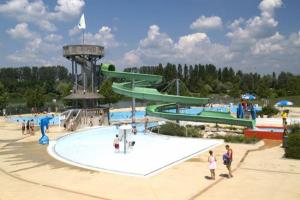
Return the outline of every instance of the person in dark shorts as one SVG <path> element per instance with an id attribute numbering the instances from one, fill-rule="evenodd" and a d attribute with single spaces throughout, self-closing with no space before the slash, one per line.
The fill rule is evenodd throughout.
<path id="1" fill-rule="evenodd" d="M 22 131 L 22 135 L 23 135 L 27 134 L 25 132 L 26 127 L 25 126 L 25 120 L 23 120 L 22 123 L 22 128 L 21 126 Z"/>
<path id="2" fill-rule="evenodd" d="M 120 152 L 119 147 L 120 147 L 119 142 L 119 138 L 117 134 L 114 140 L 113 145 L 115 149 L 115 152 Z"/>
<path id="3" fill-rule="evenodd" d="M 228 176 L 229 178 L 233 177 L 231 167 L 232 162 L 233 158 L 233 152 L 229 145 L 226 145 L 225 147 L 227 151 L 224 155 L 223 153 L 223 162 L 225 166 L 226 164 L 226 168 L 228 169 Z"/>
<path id="4" fill-rule="evenodd" d="M 28 120 L 26 124 L 26 133 L 29 134 L 30 134 L 30 121 Z"/>

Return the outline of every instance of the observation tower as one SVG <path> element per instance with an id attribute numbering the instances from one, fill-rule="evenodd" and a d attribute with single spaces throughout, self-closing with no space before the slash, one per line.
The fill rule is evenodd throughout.
<path id="1" fill-rule="evenodd" d="M 71 94 L 64 98 L 68 100 L 72 100 L 74 107 L 93 108 L 97 106 L 97 102 L 102 96 L 98 92 L 98 87 L 100 83 L 100 69 L 97 65 L 97 61 L 101 59 L 104 55 L 104 46 L 92 45 L 82 44 L 80 45 L 67 45 L 63 47 L 63 56 L 72 62 L 72 79 L 73 85 L 72 89 Z"/>

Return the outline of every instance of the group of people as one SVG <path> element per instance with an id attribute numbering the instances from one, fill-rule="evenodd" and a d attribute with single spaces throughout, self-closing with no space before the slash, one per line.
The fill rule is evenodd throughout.
<path id="1" fill-rule="evenodd" d="M 124 137 L 124 132 L 122 132 L 127 130 L 119 129 L 119 134 L 116 134 L 116 135 L 113 142 L 113 146 L 115 150 L 115 154 L 116 153 L 120 152 L 120 142 L 122 142 Z M 136 142 L 133 140 L 131 140 L 130 135 L 127 135 L 126 142 L 127 147 L 130 149 L 132 149 Z M 131 133 L 129 133 L 135 135 L 137 134 L 137 130 L 136 126 L 132 126 Z M 127 125 L 126 122 L 125 125 Z"/>
<path id="2" fill-rule="evenodd" d="M 34 123 L 33 119 L 31 120 L 27 120 L 27 123 L 24 119 L 21 124 L 22 135 L 31 134 L 29 135 L 34 135 Z"/>
<path id="3" fill-rule="evenodd" d="M 228 171 L 228 176 L 229 178 L 233 177 L 232 173 L 231 166 L 233 159 L 233 152 L 229 145 L 226 145 L 225 147 L 227 151 L 223 155 L 222 160 L 223 158 L 223 163 L 226 167 Z M 215 180 L 215 171 L 217 167 L 217 160 L 212 150 L 210 150 L 209 153 L 208 161 L 209 163 L 209 168 L 211 175 L 211 179 Z"/>

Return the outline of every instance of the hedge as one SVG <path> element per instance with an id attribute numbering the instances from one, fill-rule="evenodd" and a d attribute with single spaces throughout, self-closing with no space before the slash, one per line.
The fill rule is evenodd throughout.
<path id="1" fill-rule="evenodd" d="M 300 159 L 300 135 L 299 124 L 291 127 L 290 126 L 290 131 L 292 131 L 288 134 L 287 145 L 285 149 L 285 157 L 289 158 Z"/>
<path id="2" fill-rule="evenodd" d="M 196 138 L 203 137 L 203 136 L 201 133 L 201 128 L 197 127 L 187 127 L 181 126 L 177 124 L 171 123 L 167 123 L 159 127 L 159 131 L 158 128 L 153 128 L 152 131 L 160 134 L 167 135 L 185 137 L 198 137 Z"/>
<path id="3" fill-rule="evenodd" d="M 253 144 L 259 141 L 259 139 L 255 137 L 252 137 L 248 138 L 243 135 L 234 136 L 232 135 L 220 136 L 222 135 L 218 135 L 210 138 L 219 139 L 224 139 L 225 142 L 234 143 L 238 143 Z"/>

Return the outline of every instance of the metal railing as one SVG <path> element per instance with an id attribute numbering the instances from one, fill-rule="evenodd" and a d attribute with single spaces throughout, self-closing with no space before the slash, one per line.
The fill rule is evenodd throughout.
<path id="1" fill-rule="evenodd" d="M 73 117 L 72 120 L 73 123 L 71 128 L 73 132 L 74 131 L 80 126 L 82 122 L 83 112 L 82 110 L 78 110 L 77 114 L 74 119 Z"/>

